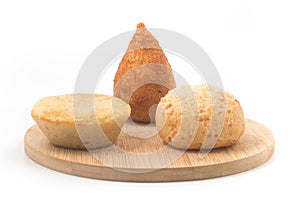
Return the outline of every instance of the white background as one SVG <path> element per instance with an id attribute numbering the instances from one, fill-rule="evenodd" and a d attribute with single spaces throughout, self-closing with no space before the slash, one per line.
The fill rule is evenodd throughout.
<path id="1" fill-rule="evenodd" d="M 299 173 L 299 119 L 300 111 L 299 107 L 300 97 L 299 93 L 300 43 L 300 8 L 299 1 L 268 1 L 258 0 L 240 1 L 236 0 L 218 1 L 160 1 L 107 1 L 103 4 L 99 1 L 47 1 L 28 1 L 0 1 L 0 118 L 1 122 L 0 131 L 0 167 L 1 197 L 41 199 L 102 199 L 106 198 L 155 199 L 201 199 L 205 198 L 222 199 L 269 199 L 278 197 L 287 199 L 299 197 L 298 189 Z M 148 27 L 170 29 L 181 33 L 194 40 L 205 49 L 215 63 L 222 78 L 225 88 L 236 96 L 242 104 L 246 117 L 261 122 L 273 131 L 276 142 L 276 148 L 274 156 L 268 163 L 253 170 L 236 175 L 202 181 L 146 184 L 113 182 L 87 179 L 63 174 L 44 168 L 28 159 L 23 152 L 23 138 L 26 131 L 34 123 L 30 115 L 33 104 L 41 97 L 72 92 L 78 71 L 88 54 L 106 40 L 115 35 L 135 28 L 136 24 L 142 20 Z"/>

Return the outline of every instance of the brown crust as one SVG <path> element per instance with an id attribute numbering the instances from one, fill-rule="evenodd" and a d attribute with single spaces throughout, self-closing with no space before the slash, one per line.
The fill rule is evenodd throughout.
<path id="1" fill-rule="evenodd" d="M 127 50 L 120 63 L 114 79 L 114 95 L 122 99 L 131 106 L 131 117 L 134 121 L 145 122 L 150 122 L 155 116 L 155 111 L 150 111 L 149 109 L 159 103 L 161 97 L 165 95 L 169 89 L 175 88 L 175 82 L 170 65 L 165 55 L 158 42 L 148 30 L 142 22 L 137 25 L 137 30 L 130 43 Z M 148 78 L 148 82 L 144 81 Z M 149 116 L 149 111 L 151 112 Z"/>
<path id="2" fill-rule="evenodd" d="M 137 50 L 126 52 L 121 61 L 119 65 L 119 67 L 115 75 L 114 82 L 114 87 L 120 79 L 124 75 L 130 70 L 136 67 L 137 67 L 149 64 L 159 64 L 166 67 L 170 68 L 170 65 L 162 49 L 137 49 Z"/>
<path id="3" fill-rule="evenodd" d="M 147 84 L 137 89 L 133 94 L 130 99 L 129 104 L 130 105 L 132 110 L 131 114 L 131 118 L 135 121 L 149 122 L 151 121 L 151 117 L 154 117 L 157 105 L 162 97 L 166 95 L 169 90 L 169 89 L 161 85 L 155 84 Z M 149 114 L 144 111 L 149 111 Z M 148 91 L 147 93 L 144 91 Z M 152 121 L 154 120 L 156 119 L 152 119 Z M 144 109 L 139 109 L 142 108 Z"/>
<path id="4" fill-rule="evenodd" d="M 145 25 L 141 22 L 139 23 L 138 23 L 136 28 L 138 29 L 141 28 L 145 28 Z"/>

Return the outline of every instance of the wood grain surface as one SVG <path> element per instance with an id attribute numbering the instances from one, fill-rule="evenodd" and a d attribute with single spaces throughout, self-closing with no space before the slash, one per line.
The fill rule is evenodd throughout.
<path id="1" fill-rule="evenodd" d="M 218 177 L 237 173 L 248 170 L 263 164 L 270 159 L 274 151 L 274 139 L 272 133 L 264 126 L 254 121 L 246 119 L 246 130 L 244 134 L 236 144 L 230 147 L 216 149 L 208 153 L 204 151 L 201 155 L 199 151 L 193 150 L 184 151 L 172 148 L 163 143 L 156 133 L 155 125 L 138 125 L 131 123 L 126 124 L 125 131 L 122 132 L 115 145 L 90 151 L 69 149 L 58 147 L 50 144 L 36 124 L 27 131 L 24 139 L 25 145 L 25 151 L 29 158 L 38 163 L 51 169 L 65 173 L 84 177 L 107 180 L 142 182 L 160 182 L 173 181 L 196 180 Z"/>

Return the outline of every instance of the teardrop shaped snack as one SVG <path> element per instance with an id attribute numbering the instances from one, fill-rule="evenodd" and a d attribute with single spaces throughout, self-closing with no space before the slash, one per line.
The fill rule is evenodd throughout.
<path id="1" fill-rule="evenodd" d="M 114 79 L 114 96 L 121 98 L 131 106 L 131 118 L 135 121 L 148 123 L 149 122 L 154 121 L 155 115 L 156 107 L 162 97 L 166 95 L 169 89 L 175 88 L 175 82 L 170 65 L 165 55 L 158 42 L 150 32 L 148 31 L 143 23 L 138 23 L 136 31 L 120 63 Z"/>

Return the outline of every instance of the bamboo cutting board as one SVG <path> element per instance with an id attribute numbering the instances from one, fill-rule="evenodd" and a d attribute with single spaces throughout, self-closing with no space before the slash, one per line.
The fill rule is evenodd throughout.
<path id="1" fill-rule="evenodd" d="M 48 168 L 65 173 L 84 177 L 107 180 L 142 182 L 160 182 L 173 181 L 196 180 L 224 176 L 248 170 L 263 164 L 270 159 L 274 150 L 274 139 L 272 133 L 264 126 L 254 121 L 246 119 L 246 130 L 244 134 L 236 144 L 230 147 L 217 149 L 210 152 L 201 152 L 205 154 L 199 154 L 199 151 L 193 150 L 183 151 L 169 147 L 162 142 L 158 135 L 153 134 L 154 125 L 136 128 L 133 124 L 127 124 L 126 130 L 129 134 L 122 133 L 116 142 L 116 146 L 112 146 L 95 150 L 91 153 L 85 150 L 75 150 L 58 147 L 50 144 L 36 124 L 28 130 L 25 136 L 25 152 L 32 160 Z M 168 151 L 157 154 L 162 148 L 168 148 Z M 131 136 L 138 134 L 139 138 Z M 153 155 L 148 157 L 144 155 Z M 130 153 L 124 153 L 125 151 Z"/>

